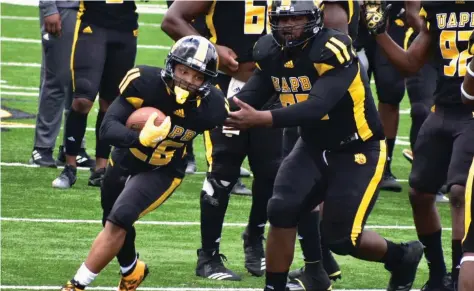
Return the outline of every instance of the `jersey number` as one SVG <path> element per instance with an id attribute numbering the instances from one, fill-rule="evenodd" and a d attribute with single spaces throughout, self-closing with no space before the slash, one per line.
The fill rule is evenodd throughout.
<path id="1" fill-rule="evenodd" d="M 440 35 L 440 47 L 443 59 L 450 60 L 449 65 L 444 65 L 444 75 L 450 77 L 454 77 L 457 71 L 457 76 L 462 77 L 466 74 L 467 61 L 471 56 L 468 49 L 461 52 L 460 53 L 457 47 L 457 42 L 468 42 L 472 31 L 442 31 Z"/>
<path id="2" fill-rule="evenodd" d="M 300 94 L 282 93 L 284 94 L 280 94 L 280 101 L 283 107 L 285 107 L 296 104 L 297 103 L 303 102 L 307 100 L 309 96 L 308 94 Z M 326 115 L 320 120 L 329 120 L 329 116 L 327 115 Z"/>
<path id="3" fill-rule="evenodd" d="M 266 5 L 260 6 L 254 5 L 254 0 L 245 0 L 245 10 L 244 33 L 247 34 L 261 34 L 264 32 L 267 20 L 266 11 Z M 271 31 L 268 28 L 267 31 Z"/>
<path id="4" fill-rule="evenodd" d="M 184 146 L 184 143 L 177 142 L 170 140 L 164 140 L 157 146 L 150 160 L 149 159 L 149 164 L 160 166 L 166 165 L 170 162 L 173 157 L 176 150 Z"/>

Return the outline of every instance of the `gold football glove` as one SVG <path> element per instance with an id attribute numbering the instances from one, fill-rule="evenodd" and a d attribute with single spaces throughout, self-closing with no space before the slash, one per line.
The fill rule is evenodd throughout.
<path id="1" fill-rule="evenodd" d="M 364 1 L 364 11 L 366 24 L 369 32 L 373 35 L 377 35 L 386 32 L 387 21 L 389 16 L 389 12 L 391 8 L 391 4 L 387 6 L 386 5 L 385 1 Z"/>
<path id="2" fill-rule="evenodd" d="M 154 122 L 158 115 L 157 113 L 153 113 L 148 119 L 145 125 L 141 131 L 139 136 L 139 140 L 141 144 L 145 146 L 154 148 L 160 142 L 167 137 L 171 128 L 171 121 L 169 116 L 166 117 L 163 122 L 160 126 L 154 126 Z"/>

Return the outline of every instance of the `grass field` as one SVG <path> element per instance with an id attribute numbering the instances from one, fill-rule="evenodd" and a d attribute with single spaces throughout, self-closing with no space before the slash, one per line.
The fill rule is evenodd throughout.
<path id="1" fill-rule="evenodd" d="M 1 289 L 34 289 L 53 290 L 71 277 L 84 259 L 94 238 L 101 228 L 99 221 L 101 214 L 98 188 L 87 187 L 88 171 L 79 171 L 77 184 L 70 190 L 51 189 L 51 183 L 61 170 L 25 167 L 31 154 L 34 130 L 26 126 L 4 129 L 1 133 Z M 222 251 L 229 259 L 227 266 L 243 276 L 242 282 L 218 282 L 201 279 L 195 276 L 196 250 L 199 246 L 199 194 L 204 176 L 196 174 L 188 177 L 170 200 L 159 209 L 142 219 L 145 223 L 137 224 L 137 245 L 141 258 L 149 264 L 151 273 L 142 286 L 148 288 L 262 288 L 264 280 L 250 276 L 243 267 L 242 242 L 240 236 L 249 213 L 250 198 L 233 196 L 227 213 L 222 242 Z M 0 93 L 2 106 L 35 114 L 37 107 L 41 53 L 38 12 L 36 7 L 1 4 L 1 70 Z M 401 151 L 407 145 L 410 122 L 407 112 L 409 108 L 406 98 L 403 102 L 398 141 L 394 155 L 393 170 L 404 186 L 403 193 L 382 192 L 368 222 L 369 227 L 378 229 L 380 233 L 397 242 L 416 239 L 407 194 L 407 181 L 410 165 L 402 158 Z M 344 278 L 334 285 L 334 289 L 385 289 L 389 276 L 382 264 L 366 263 L 347 257 L 337 257 Z M 140 17 L 141 26 L 139 38 L 139 45 L 169 46 L 173 43 L 158 27 L 163 15 L 143 13 Z M 161 66 L 167 53 L 165 49 L 139 48 L 136 63 Z M 91 286 L 115 286 L 118 281 L 118 265 L 114 260 Z M 199 171 L 206 171 L 202 142 L 199 137 L 195 144 Z M 420 265 L 415 288 L 420 288 L 427 278 L 427 266 L 424 260 Z M 438 204 L 445 228 L 450 226 L 449 208 L 447 204 Z M 444 232 L 444 245 L 447 264 L 450 268 L 450 229 Z M 94 132 L 90 130 L 87 134 L 88 153 L 94 155 Z M 5 119 L 1 121 L 30 125 L 34 124 L 34 119 Z M 298 246 L 293 267 L 300 266 L 302 261 Z M 88 124 L 91 129 L 95 126 L 95 114 L 90 114 Z M 251 184 L 251 179 L 244 179 L 247 185 Z"/>

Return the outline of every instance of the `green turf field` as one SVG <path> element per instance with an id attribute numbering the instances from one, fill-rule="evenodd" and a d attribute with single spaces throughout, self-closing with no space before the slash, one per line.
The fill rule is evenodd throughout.
<path id="1" fill-rule="evenodd" d="M 73 275 L 84 259 L 94 238 L 102 227 L 98 222 L 101 217 L 99 189 L 87 186 L 88 171 L 79 171 L 78 181 L 72 190 L 51 189 L 51 183 L 61 170 L 25 167 L 31 154 L 34 130 L 26 125 L 34 123 L 34 119 L 5 119 L 1 122 L 21 123 L 22 128 L 2 128 L 1 137 L 1 218 L 1 288 L 27 290 L 27 285 L 48 290 L 61 285 Z M 199 225 L 199 195 L 204 176 L 198 174 L 186 178 L 184 183 L 164 206 L 144 218 L 145 224 L 137 224 L 137 247 L 141 258 L 149 264 L 151 272 L 142 287 L 193 288 L 197 287 L 222 288 L 262 288 L 264 280 L 250 276 L 244 269 L 242 243 L 240 236 L 249 213 L 250 198 L 233 196 L 228 211 L 222 241 L 222 251 L 229 259 L 227 266 L 242 276 L 243 281 L 231 283 L 205 280 L 195 277 L 196 251 L 200 244 Z M 36 7 L 1 4 L 1 74 L 0 93 L 2 106 L 34 114 L 37 107 L 41 53 L 38 12 Z M 407 180 L 410 166 L 403 158 L 400 151 L 408 144 L 409 116 L 406 112 L 409 107 L 406 97 L 402 104 L 399 136 L 394 154 L 393 171 L 405 187 L 402 193 L 382 192 L 368 222 L 369 227 L 376 228 L 389 239 L 400 241 L 416 239 L 407 194 Z M 348 257 L 337 257 L 341 267 L 343 279 L 334 285 L 335 289 L 385 289 L 389 276 L 381 264 L 361 262 Z M 139 45 L 169 46 L 173 43 L 158 27 L 163 15 L 142 13 Z M 136 64 L 161 66 L 168 51 L 161 49 L 139 48 Z M 93 286 L 115 286 L 118 282 L 118 265 L 114 260 L 94 282 Z M 94 139 L 95 115 L 90 113 L 87 135 L 88 152 L 94 156 Z M 198 171 L 206 171 L 202 142 L 199 137 L 194 145 L 198 161 Z M 420 265 L 415 288 L 420 288 L 427 278 L 427 266 L 424 260 Z M 447 204 L 438 204 L 445 227 L 450 228 L 449 208 Z M 450 269 L 450 229 L 444 232 L 444 244 L 448 267 Z M 294 267 L 299 267 L 302 261 L 298 245 Z M 251 184 L 251 179 L 244 179 L 247 185 Z"/>

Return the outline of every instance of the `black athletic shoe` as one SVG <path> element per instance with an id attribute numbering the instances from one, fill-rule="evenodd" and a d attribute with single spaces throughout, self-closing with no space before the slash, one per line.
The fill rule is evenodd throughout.
<path id="1" fill-rule="evenodd" d="M 401 192 L 402 188 L 401 184 L 397 181 L 395 176 L 390 172 L 389 171 L 385 171 L 383 175 L 382 180 L 380 183 L 380 190 L 390 191 L 393 192 Z"/>
<path id="2" fill-rule="evenodd" d="M 196 275 L 205 278 L 215 280 L 221 280 L 240 281 L 241 279 L 238 275 L 233 272 L 225 267 L 223 263 L 223 260 L 227 261 L 227 258 L 216 250 L 212 251 L 206 251 L 200 248 L 197 252 L 198 258 L 196 270 Z"/>
<path id="3" fill-rule="evenodd" d="M 77 179 L 77 169 L 69 165 L 66 165 L 61 173 L 52 183 L 52 187 L 54 188 L 67 189 L 72 187 L 75 183 Z"/>
<path id="4" fill-rule="evenodd" d="M 387 286 L 387 291 L 410 291 L 414 282 L 418 265 L 423 255 L 423 249 L 424 247 L 421 242 L 417 241 L 412 241 L 407 243 L 402 243 L 402 247 L 406 250 L 401 260 L 397 265 L 389 267 L 386 264 L 385 268 L 391 272 L 391 276 L 388 287 Z"/>
<path id="5" fill-rule="evenodd" d="M 323 261 L 323 266 L 330 279 L 335 282 L 336 281 L 342 278 L 342 274 L 339 266 L 337 262 L 333 256 L 330 252 L 330 257 L 325 260 L 321 260 Z M 299 269 L 295 270 L 289 272 L 288 277 L 291 281 L 292 280 L 301 276 L 304 272 L 304 266 Z"/>
<path id="6" fill-rule="evenodd" d="M 91 170 L 91 174 L 90 177 L 88 181 L 88 185 L 91 186 L 100 187 L 105 174 L 105 168 L 101 168 L 97 170 Z"/>
<path id="7" fill-rule="evenodd" d="M 57 168 L 56 163 L 56 162 L 53 157 L 53 150 L 49 148 L 41 148 L 35 147 L 32 152 L 29 162 L 31 164 L 39 165 L 40 167 L 44 167 Z"/>
<path id="8" fill-rule="evenodd" d="M 314 263 L 313 271 L 309 272 L 306 268 L 300 276 L 291 280 L 287 284 L 287 288 L 291 291 L 323 291 L 332 290 L 331 280 L 330 280 L 328 275 L 324 269 L 322 262 Z"/>
<path id="9" fill-rule="evenodd" d="M 446 274 L 442 279 L 442 281 L 436 284 L 431 283 L 433 282 L 428 281 L 420 290 L 421 291 L 455 291 L 455 290 L 451 276 L 451 274 Z"/>
<path id="10" fill-rule="evenodd" d="M 265 254 L 263 244 L 264 236 L 261 236 L 257 238 L 251 238 L 245 231 L 242 235 L 245 259 L 245 267 L 253 276 L 260 277 L 264 275 L 266 269 L 266 265 Z"/>
<path id="11" fill-rule="evenodd" d="M 94 159 L 93 159 L 87 154 L 86 150 L 82 148 L 79 152 L 77 158 L 76 156 L 76 161 L 77 167 L 91 168 L 95 168 L 96 163 Z M 66 157 L 64 147 L 60 145 L 57 161 L 57 166 L 61 166 L 65 165 L 66 161 Z"/>

